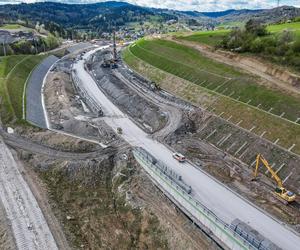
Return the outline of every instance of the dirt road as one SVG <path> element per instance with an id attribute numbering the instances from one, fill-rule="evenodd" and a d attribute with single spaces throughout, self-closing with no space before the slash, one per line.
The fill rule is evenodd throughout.
<path id="1" fill-rule="evenodd" d="M 0 197 L 5 208 L 7 216 L 10 221 L 16 244 L 18 249 L 23 250 L 43 249 L 47 250 L 49 249 L 53 250 L 58 249 L 55 241 L 42 212 L 35 198 L 26 182 L 24 180 L 10 151 L 0 137 Z"/>

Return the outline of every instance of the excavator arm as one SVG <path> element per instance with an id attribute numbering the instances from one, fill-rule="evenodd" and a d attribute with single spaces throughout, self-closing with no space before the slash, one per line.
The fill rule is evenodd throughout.
<path id="1" fill-rule="evenodd" d="M 278 187 L 282 188 L 283 186 L 282 181 L 278 175 L 276 174 L 267 161 L 261 154 L 258 154 L 256 160 L 256 166 L 254 174 L 255 179 L 256 178 L 258 174 L 258 169 L 260 164 L 260 160 L 263 164 L 268 170 L 271 174 L 274 179 L 276 180 Z"/>
<path id="2" fill-rule="evenodd" d="M 296 195 L 292 192 L 288 190 L 286 190 L 283 186 L 282 180 L 280 178 L 277 174 L 268 163 L 266 159 L 260 154 L 258 154 L 256 158 L 256 165 L 254 173 L 254 178 L 256 178 L 258 174 L 258 169 L 261 161 L 263 164 L 268 170 L 271 174 L 274 179 L 275 179 L 277 183 L 277 187 L 275 188 L 275 192 L 273 192 L 277 195 L 275 196 L 280 198 L 279 200 L 283 202 L 283 203 L 287 205 L 287 204 L 292 202 L 295 201 L 296 197 Z"/>

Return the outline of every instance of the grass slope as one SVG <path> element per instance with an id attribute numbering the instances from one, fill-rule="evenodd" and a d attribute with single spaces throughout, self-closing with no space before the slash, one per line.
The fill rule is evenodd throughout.
<path id="1" fill-rule="evenodd" d="M 158 68 L 199 85 L 209 90 L 215 91 L 226 96 L 240 101 L 255 106 L 259 106 L 266 111 L 273 107 L 273 113 L 279 115 L 285 113 L 285 118 L 295 121 L 300 115 L 300 99 L 284 94 L 279 91 L 269 89 L 264 86 L 258 85 L 256 78 L 236 70 L 230 66 L 213 61 L 203 56 L 196 50 L 170 41 L 160 40 L 139 40 L 135 46 L 129 47 L 132 53 L 146 62 Z"/>
<path id="2" fill-rule="evenodd" d="M 187 35 L 180 35 L 176 37 L 179 39 L 181 39 L 194 42 L 197 42 L 213 46 L 217 45 L 230 30 L 222 29 L 221 30 L 209 31 L 204 31 L 196 32 L 191 35 L 185 36 Z"/>
<path id="3" fill-rule="evenodd" d="M 184 40 L 202 43 L 208 45 L 213 46 L 217 45 L 230 30 L 228 29 L 219 29 L 221 30 L 207 31 L 202 31 L 196 32 L 190 35 L 178 35 L 177 37 Z M 284 30 L 288 30 L 293 32 L 297 38 L 300 38 L 300 22 L 295 22 L 291 23 L 288 23 L 272 25 L 267 26 L 267 30 L 272 34 L 277 34 L 284 31 Z"/>
<path id="4" fill-rule="evenodd" d="M 28 56 L 21 55 L 19 56 L 9 56 L 1 59 L 0 66 L 0 83 L 1 108 L 0 112 L 3 123 L 9 123 L 16 119 L 19 123 L 22 119 L 23 111 L 23 94 L 24 86 L 29 75 L 36 65 L 40 63 L 45 56 L 36 56 L 32 55 Z"/>
<path id="5" fill-rule="evenodd" d="M 174 64 L 166 66 L 169 61 L 165 61 L 164 58 L 152 58 L 153 54 L 138 53 L 138 47 L 137 45 L 128 49 L 123 52 L 123 58 L 128 65 L 136 71 L 154 81 L 160 84 L 162 88 L 169 92 L 190 102 L 197 106 L 208 107 L 216 114 L 224 113 L 222 117 L 231 121 L 248 130 L 255 126 L 252 132 L 258 135 L 264 133 L 264 137 L 271 141 L 279 140 L 278 144 L 288 149 L 294 142 L 296 145 L 292 152 L 300 153 L 300 126 L 292 124 L 288 122 L 253 108 L 222 95 L 218 97 L 218 93 L 212 91 L 204 86 L 197 84 L 191 82 L 189 74 L 193 74 L 192 71 L 187 74 L 183 73 L 185 68 L 179 68 L 183 71 L 177 70 L 176 72 L 183 72 L 176 74 L 180 77 L 175 76 L 175 72 L 176 67 L 180 67 L 179 60 Z M 270 90 L 266 89 L 266 97 Z M 200 67 L 194 62 L 195 68 Z M 156 59 L 156 64 L 150 61 Z M 246 93 L 251 91 L 246 87 Z M 227 70 L 227 76 L 231 71 Z M 287 100 L 291 97 L 286 96 Z M 174 66 L 173 70 L 169 70 Z M 261 87 L 257 86 L 258 90 Z M 188 80 L 182 79 L 183 77 Z M 207 63 L 207 66 L 211 64 Z M 271 91 L 271 97 L 273 92 Z"/>
<path id="6" fill-rule="evenodd" d="M 272 33 L 276 33 L 281 32 L 284 30 L 288 30 L 292 31 L 297 35 L 295 36 L 300 37 L 300 22 L 295 22 L 291 23 L 286 23 L 274 25 L 269 25 L 267 28 L 268 31 Z"/>

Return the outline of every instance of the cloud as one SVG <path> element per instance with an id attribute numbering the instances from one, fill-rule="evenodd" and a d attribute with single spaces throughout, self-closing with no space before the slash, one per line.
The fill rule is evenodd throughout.
<path id="1" fill-rule="evenodd" d="M 272 8 L 277 6 L 277 0 L 222 0 L 163 0 L 127 0 L 127 2 L 137 5 L 150 7 L 161 8 L 165 8 L 181 10 L 186 10 L 209 11 L 218 11 L 230 9 L 251 9 Z M 51 0 L 57 2 L 80 3 L 88 3 L 103 2 L 104 0 Z M 282 5 L 292 5 L 300 8 L 300 0 L 281 0 L 280 3 Z M 40 2 L 43 0 L 0 0 L 0 3 L 12 3 L 25 2 L 29 3 L 36 2 Z"/>

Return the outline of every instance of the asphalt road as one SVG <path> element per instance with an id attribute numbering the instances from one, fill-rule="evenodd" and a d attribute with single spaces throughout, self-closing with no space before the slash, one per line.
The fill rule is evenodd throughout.
<path id="1" fill-rule="evenodd" d="M 97 86 L 93 79 L 84 69 L 84 60 L 81 60 L 74 64 L 74 68 L 89 94 L 96 101 L 102 106 L 105 116 L 105 122 L 116 131 L 117 127 L 121 127 L 123 131 L 122 137 L 133 146 L 138 146 L 142 147 L 148 151 L 155 157 L 163 162 L 182 176 L 183 180 L 189 185 L 191 185 L 193 190 L 192 195 L 224 221 L 230 224 L 236 217 L 248 224 L 277 245 L 283 249 L 298 249 L 300 242 L 300 237 L 297 235 L 286 226 L 275 220 L 260 210 L 250 203 L 243 199 L 220 183 L 216 181 L 205 173 L 188 163 L 181 164 L 172 158 L 172 151 L 152 138 L 138 127 L 133 121 L 120 111 L 101 91 Z M 85 59 L 96 51 L 94 50 L 85 55 L 84 58 Z"/>
<path id="2" fill-rule="evenodd" d="M 39 127 L 43 128 L 47 128 L 42 105 L 42 97 L 41 97 L 43 82 L 46 75 L 48 71 L 51 67 L 58 59 L 57 57 L 51 55 L 44 59 L 33 71 L 28 81 L 26 89 L 26 120 Z"/>

